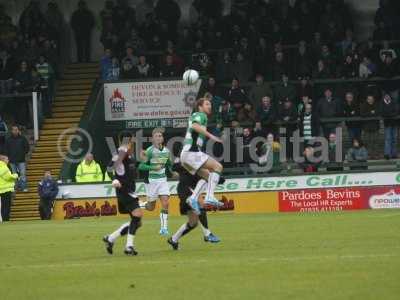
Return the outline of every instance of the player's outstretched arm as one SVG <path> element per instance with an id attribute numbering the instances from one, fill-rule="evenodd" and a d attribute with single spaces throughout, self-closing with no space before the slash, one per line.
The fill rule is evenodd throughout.
<path id="1" fill-rule="evenodd" d="M 222 140 L 214 135 L 207 131 L 206 127 L 203 126 L 197 123 L 193 123 L 195 124 L 192 124 L 192 129 L 198 133 L 203 135 L 209 139 L 216 141 L 214 142 L 222 143 Z"/>

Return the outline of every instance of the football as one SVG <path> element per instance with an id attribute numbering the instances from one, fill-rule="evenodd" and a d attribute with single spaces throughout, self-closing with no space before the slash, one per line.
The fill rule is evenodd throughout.
<path id="1" fill-rule="evenodd" d="M 199 74 L 196 70 L 190 69 L 186 71 L 185 71 L 183 75 L 183 80 L 187 85 L 191 85 L 195 84 L 198 80 L 199 78 Z"/>

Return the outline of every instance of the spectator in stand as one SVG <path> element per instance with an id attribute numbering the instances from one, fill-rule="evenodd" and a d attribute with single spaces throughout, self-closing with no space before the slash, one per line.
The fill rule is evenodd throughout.
<path id="1" fill-rule="evenodd" d="M 160 77 L 178 77 L 179 75 L 178 68 L 173 63 L 173 57 L 171 54 L 167 54 L 165 57 L 165 62 L 161 68 L 160 73 Z"/>
<path id="2" fill-rule="evenodd" d="M 104 80 L 108 80 L 108 77 L 110 73 L 110 70 L 112 66 L 112 52 L 110 48 L 106 48 L 104 51 L 104 54 L 100 61 L 101 79 Z"/>
<path id="3" fill-rule="evenodd" d="M 111 20 L 106 20 L 108 21 L 105 21 L 103 26 L 100 38 L 100 42 L 101 42 L 104 48 L 110 48 L 115 53 L 119 53 L 119 41 L 116 30 L 115 29 Z"/>
<path id="4" fill-rule="evenodd" d="M 204 98 L 205 98 L 210 100 L 212 104 L 212 114 L 210 118 L 209 119 L 209 123 L 214 124 L 212 123 L 216 123 L 222 126 L 221 122 L 219 122 L 222 109 L 223 98 L 222 100 L 222 98 L 211 93 L 207 91 L 206 93 L 205 91 Z"/>
<path id="5" fill-rule="evenodd" d="M 275 59 L 272 65 L 272 80 L 275 81 L 282 80 L 280 79 L 284 76 L 288 76 L 285 74 L 288 74 L 288 68 L 287 63 L 285 59 L 284 54 L 284 53 L 280 51 L 275 53 Z"/>
<path id="6" fill-rule="evenodd" d="M 380 124 L 379 120 L 367 120 L 363 122 L 363 139 L 366 143 L 369 149 L 372 158 L 376 158 L 378 156 L 379 150 L 377 146 L 377 140 L 379 140 L 379 134 Z M 360 113 L 361 117 L 366 118 L 376 118 L 380 116 L 379 107 L 375 100 L 374 96 L 368 95 L 365 103 L 362 104 L 360 108 Z"/>
<path id="7" fill-rule="evenodd" d="M 354 94 L 351 92 L 347 92 L 345 95 L 344 109 L 343 116 L 346 118 L 353 118 L 360 117 L 360 109 L 359 104 L 355 99 Z M 360 139 L 361 137 L 361 123 L 356 121 L 346 121 L 346 126 L 348 131 L 348 135 L 351 141 L 352 140 L 356 138 L 356 139 Z"/>
<path id="8" fill-rule="evenodd" d="M 40 90 L 42 97 L 42 102 L 43 112 L 46 117 L 51 117 L 51 104 L 52 96 L 51 83 L 54 76 L 54 71 L 52 67 L 48 62 L 44 54 L 39 55 L 39 60 L 36 65 L 36 69 L 40 78 Z"/>
<path id="9" fill-rule="evenodd" d="M 382 42 L 382 47 L 379 51 L 379 56 L 382 62 L 385 62 L 386 57 L 391 56 L 393 60 L 397 59 L 397 55 L 396 51 L 392 48 L 390 47 L 389 43 L 390 42 L 386 40 Z"/>
<path id="10" fill-rule="evenodd" d="M 129 60 L 134 64 L 132 65 L 137 66 L 139 62 L 139 58 L 134 54 L 134 50 L 131 46 L 127 46 L 126 49 L 126 53 L 125 57 L 121 60 L 122 64 L 127 60 Z"/>
<path id="11" fill-rule="evenodd" d="M 343 161 L 343 157 L 341 156 L 337 157 L 339 153 L 337 153 L 337 147 L 338 147 L 336 134 L 332 133 L 331 133 L 329 137 L 328 144 L 328 154 L 327 171 L 343 171 L 343 167 L 342 163 Z M 341 145 L 342 144 L 338 145 L 341 146 Z"/>
<path id="12" fill-rule="evenodd" d="M 303 114 L 305 110 L 305 106 L 308 104 L 312 104 L 312 100 L 309 96 L 305 95 L 304 94 L 301 98 L 301 100 L 297 106 L 297 111 L 299 115 Z"/>
<path id="13" fill-rule="evenodd" d="M 273 124 L 279 115 L 276 112 L 272 102 L 271 97 L 267 96 L 264 96 L 261 100 L 260 106 L 257 108 L 256 113 L 257 119 L 261 124 L 264 128 L 270 128 L 273 133 L 274 129 L 273 131 Z"/>
<path id="14" fill-rule="evenodd" d="M 6 137 L 8 133 L 8 128 L 6 123 L 3 119 L 1 115 L 0 116 L 0 153 L 4 153 L 6 151 L 4 150 Z"/>
<path id="15" fill-rule="evenodd" d="M 48 3 L 47 9 L 44 15 L 45 20 L 48 27 L 47 30 L 49 37 L 49 39 L 56 41 L 56 46 L 57 44 L 58 49 L 60 49 L 61 41 L 62 36 L 63 38 L 65 23 L 64 16 L 60 10 L 56 2 L 52 1 Z"/>
<path id="16" fill-rule="evenodd" d="M 259 164 L 262 165 L 267 165 L 269 168 L 268 172 L 276 172 L 280 171 L 280 152 L 281 146 L 279 142 L 275 141 L 274 136 L 272 133 L 268 133 L 270 134 L 267 134 L 267 141 L 261 146 L 260 153 L 261 155 L 259 160 Z"/>
<path id="17" fill-rule="evenodd" d="M 120 67 L 118 58 L 114 56 L 114 57 L 111 58 L 111 64 L 110 68 L 108 72 L 107 79 L 105 80 L 111 81 L 115 81 L 119 80 L 120 76 Z"/>
<path id="18" fill-rule="evenodd" d="M 15 182 L 18 178 L 18 174 L 14 173 L 12 174 L 8 166 L 9 161 L 7 156 L 0 155 L 0 175 L 1 173 L 0 180 L 0 223 L 4 221 L 9 221 L 10 214 L 11 208 L 12 197 L 15 187 Z"/>
<path id="19" fill-rule="evenodd" d="M 12 126 L 11 131 L 11 135 L 6 139 L 5 146 L 5 153 L 8 157 L 12 171 L 19 174 L 18 189 L 24 192 L 28 192 L 26 174 L 26 156 L 29 152 L 29 144 L 27 139 L 22 135 L 18 126 Z"/>
<path id="20" fill-rule="evenodd" d="M 238 110 L 237 117 L 237 121 L 241 124 L 239 125 L 244 126 L 246 123 L 246 126 L 249 126 L 251 124 L 252 127 L 256 121 L 257 117 L 256 112 L 252 104 L 248 102 L 246 102 L 243 107 L 242 107 Z"/>
<path id="21" fill-rule="evenodd" d="M 358 65 L 353 59 L 354 58 L 350 55 L 346 55 L 345 60 L 341 68 L 341 72 L 340 70 L 341 76 L 343 78 L 353 78 L 357 76 L 357 70 L 359 66 Z"/>
<path id="22" fill-rule="evenodd" d="M 148 63 L 146 59 L 146 56 L 142 55 L 140 55 L 139 58 L 139 63 L 137 66 L 137 68 L 138 74 L 140 78 L 149 78 L 153 76 L 153 66 Z"/>
<path id="23" fill-rule="evenodd" d="M 235 108 L 237 110 L 239 110 L 248 100 L 247 96 L 243 88 L 240 86 L 239 79 L 235 77 L 236 78 L 233 78 L 231 87 L 228 92 L 227 99 Z"/>
<path id="24" fill-rule="evenodd" d="M 40 9 L 39 1 L 31 1 L 22 13 L 19 20 L 19 30 L 24 37 L 32 38 L 30 37 L 35 36 L 41 31 L 41 29 L 46 23 L 45 19 Z"/>
<path id="25" fill-rule="evenodd" d="M 7 94 L 11 92 L 13 84 L 13 80 L 12 78 L 15 72 L 16 66 L 15 67 L 15 62 L 13 58 L 5 48 L 0 50 L 0 95 L 3 94 Z"/>
<path id="26" fill-rule="evenodd" d="M 346 157 L 347 161 L 351 163 L 350 170 L 363 170 L 367 169 L 367 166 L 365 166 L 366 161 L 367 163 L 368 157 L 368 152 L 366 148 L 363 144 L 361 140 L 355 139 L 354 139 L 352 143 L 352 147 L 348 150 Z"/>
<path id="27" fill-rule="evenodd" d="M 380 67 L 378 73 L 378 75 L 386 79 L 387 80 L 383 82 L 383 88 L 386 92 L 390 94 L 394 101 L 398 101 L 399 96 L 399 92 L 398 83 L 394 80 L 392 80 L 395 76 L 399 74 L 399 70 L 397 65 L 397 61 L 393 59 L 392 54 L 384 54 L 384 58 L 383 62 Z"/>
<path id="28" fill-rule="evenodd" d="M 168 26 L 168 28 L 174 40 L 176 40 L 177 26 L 181 17 L 181 11 L 179 5 L 173 0 L 165 0 L 161 1 L 158 1 L 155 8 L 155 12 L 157 17 L 160 21 L 165 21 Z"/>
<path id="29" fill-rule="evenodd" d="M 265 83 L 264 78 L 262 74 L 257 74 L 256 77 L 256 83 L 252 85 L 252 86 L 249 93 L 249 99 L 253 104 L 254 105 L 258 104 L 263 97 L 266 96 L 272 97 L 273 94 L 270 86 L 266 81 Z"/>
<path id="30" fill-rule="evenodd" d="M 208 79 L 206 84 L 204 88 L 203 88 L 206 92 L 210 93 L 214 96 L 216 96 L 220 94 L 220 90 L 217 85 L 216 82 L 215 77 L 211 76 Z"/>
<path id="31" fill-rule="evenodd" d="M 234 67 L 229 52 L 224 52 L 223 54 L 218 61 L 216 68 L 216 77 L 217 81 L 222 82 L 226 82 L 230 80 L 230 79 L 234 77 Z"/>
<path id="32" fill-rule="evenodd" d="M 332 95 L 332 91 L 330 88 L 326 88 L 324 93 L 324 97 L 320 99 L 317 103 L 316 114 L 317 114 L 318 122 L 322 125 L 323 135 L 327 140 L 330 134 L 335 132 L 338 125 L 338 121 L 332 122 L 322 122 L 322 119 L 340 117 L 342 113 L 342 109 L 338 99 L 334 98 Z"/>
<path id="33" fill-rule="evenodd" d="M 293 59 L 292 72 L 293 73 L 295 78 L 301 78 L 306 76 L 312 73 L 312 62 L 309 51 L 307 49 L 305 40 L 298 43 L 300 44 L 299 45 L 298 50 L 296 54 Z"/>
<path id="34" fill-rule="evenodd" d="M 99 164 L 95 161 L 92 153 L 88 153 L 85 157 L 85 158 L 78 166 L 76 170 L 76 174 L 75 178 L 76 182 L 80 183 L 89 182 L 98 182 L 103 181 L 103 173 L 101 168 Z"/>
<path id="35" fill-rule="evenodd" d="M 399 115 L 399 106 L 398 102 L 393 100 L 391 96 L 387 93 L 384 94 L 382 101 L 380 104 L 380 111 L 381 115 L 384 119 L 384 138 L 385 142 L 384 147 L 384 155 L 385 159 L 393 159 L 397 158 L 397 124 L 398 120 L 394 119 Z"/>
<path id="36" fill-rule="evenodd" d="M 136 19 L 138 24 L 140 24 L 144 23 L 146 19 L 146 15 L 154 13 L 154 0 L 142 0 L 136 7 Z"/>
<path id="37" fill-rule="evenodd" d="M 275 104 L 279 106 L 281 104 L 285 101 L 290 100 L 288 101 L 294 102 L 296 98 L 296 88 L 293 84 L 289 83 L 289 79 L 288 75 L 284 74 L 283 74 L 281 78 L 281 82 L 275 86 L 275 90 L 274 95 Z"/>
<path id="38" fill-rule="evenodd" d="M 86 2 L 82 0 L 78 1 L 78 8 L 72 15 L 70 23 L 72 28 L 74 32 L 77 51 L 78 62 L 89 62 L 91 53 L 91 36 L 92 30 L 95 24 L 95 20 L 92 12 L 88 8 Z"/>
<path id="39" fill-rule="evenodd" d="M 223 100 L 221 104 L 220 115 L 219 113 L 217 123 L 222 124 L 223 127 L 227 127 L 231 126 L 232 123 L 235 119 L 236 121 L 237 113 L 237 112 L 235 108 L 229 101 L 225 100 Z"/>
<path id="40" fill-rule="evenodd" d="M 14 76 L 14 83 L 15 91 L 21 93 L 28 92 L 32 91 L 32 78 L 31 73 L 28 67 L 28 63 L 26 61 L 22 61 L 20 65 L 20 69 L 18 70 Z"/>
<path id="41" fill-rule="evenodd" d="M 250 148 L 253 137 L 252 129 L 250 128 L 245 128 L 244 127 L 242 136 L 243 140 L 243 161 L 244 165 L 242 166 L 249 166 L 247 165 L 253 162 L 251 156 L 250 152 L 251 150 Z"/>
<path id="42" fill-rule="evenodd" d="M 253 73 L 252 63 L 239 52 L 236 56 L 236 60 L 234 64 L 233 65 L 233 71 L 236 77 L 242 82 L 248 82 Z"/>
<path id="43" fill-rule="evenodd" d="M 377 70 L 377 68 L 376 66 L 371 60 L 368 56 L 364 56 L 359 66 L 359 77 L 362 78 L 368 78 L 375 75 Z"/>
<path id="44" fill-rule="evenodd" d="M 336 63 L 336 59 L 334 55 L 327 44 L 323 45 L 322 45 L 321 49 L 320 58 L 319 59 L 323 61 L 326 68 L 328 70 L 333 74 L 335 74 L 336 68 L 335 70 Z"/>
<path id="45" fill-rule="evenodd" d="M 304 106 L 304 110 L 300 113 L 299 124 L 300 136 L 303 137 L 304 141 L 304 146 L 313 144 L 313 139 L 318 136 L 319 136 L 319 125 L 318 120 L 315 114 L 313 111 L 311 103 L 306 103 Z"/>
<path id="46" fill-rule="evenodd" d="M 138 70 L 139 69 L 135 67 L 130 59 L 126 59 L 124 62 L 120 71 L 120 78 L 123 79 L 134 79 L 139 77 Z"/>
<path id="47" fill-rule="evenodd" d="M 46 171 L 43 179 L 39 182 L 38 187 L 38 193 L 40 198 L 39 207 L 39 211 L 41 220 L 50 220 L 52 213 L 54 201 L 58 193 L 58 184 L 56 180 L 52 178 L 51 171 Z"/>
<path id="48" fill-rule="evenodd" d="M 128 2 L 128 0 L 117 0 L 117 4 L 113 9 L 113 17 L 112 21 L 114 25 L 117 32 L 119 33 L 123 31 L 127 21 L 129 21 L 131 24 L 136 25 L 136 13 L 135 9 L 130 6 Z"/>
<path id="49" fill-rule="evenodd" d="M 311 173 L 318 172 L 318 168 L 319 164 L 317 161 L 317 159 L 314 154 L 314 150 L 313 146 L 309 145 L 307 145 L 304 150 L 303 155 L 304 160 L 301 164 L 300 162 L 300 167 L 302 168 L 304 173 Z"/>
<path id="50" fill-rule="evenodd" d="M 315 79 L 328 79 L 333 77 L 329 67 L 327 67 L 324 61 L 325 60 L 319 59 L 321 60 L 318 60 L 316 68 L 313 71 L 312 77 Z"/>
<path id="51" fill-rule="evenodd" d="M 131 28 L 129 32 L 130 32 L 129 38 L 127 39 L 125 45 L 128 47 L 132 47 L 133 50 L 138 53 L 142 53 L 146 51 L 146 46 L 144 41 L 139 35 L 136 29 L 135 28 Z"/>
<path id="52" fill-rule="evenodd" d="M 287 159 L 292 159 L 293 155 L 293 146 L 290 140 L 290 139 L 293 135 L 294 132 L 297 128 L 297 123 L 296 123 L 298 116 L 296 109 L 292 102 L 289 100 L 285 100 L 279 107 L 279 120 L 282 122 L 281 127 L 285 128 L 286 144 L 286 151 Z"/>
<path id="53" fill-rule="evenodd" d="M 309 98 L 310 100 L 313 99 L 313 87 L 310 81 L 310 79 L 309 75 L 305 75 L 307 76 L 301 77 L 299 78 L 300 82 L 300 84 L 298 88 L 297 96 L 301 98 L 302 98 L 305 96 Z"/>

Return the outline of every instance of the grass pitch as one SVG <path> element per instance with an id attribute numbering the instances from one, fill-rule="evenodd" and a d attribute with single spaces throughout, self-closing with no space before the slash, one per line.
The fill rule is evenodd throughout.
<path id="1" fill-rule="evenodd" d="M 0 299 L 8 300 L 63 299 L 217 299 L 400 299 L 400 210 L 384 211 L 366 211 L 337 213 L 297 214 L 209 215 L 210 228 L 223 239 L 220 244 L 210 244 L 203 242 L 201 232 L 197 229 L 182 239 L 179 252 L 172 251 L 164 238 L 158 236 L 159 219 L 146 219 L 136 239 L 139 257 L 127 257 L 122 254 L 125 239 L 118 241 L 113 257 L 106 254 L 101 238 L 121 224 L 124 219 L 85 219 L 68 221 L 26 222 L 0 224 Z M 176 230 L 186 218 L 170 218 L 170 231 Z"/>

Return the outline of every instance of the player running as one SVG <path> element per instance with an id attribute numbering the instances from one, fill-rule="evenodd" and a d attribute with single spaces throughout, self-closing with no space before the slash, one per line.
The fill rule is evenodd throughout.
<path id="1" fill-rule="evenodd" d="M 179 182 L 177 188 L 178 195 L 180 200 L 180 211 L 182 215 L 187 215 L 188 219 L 187 223 L 184 223 L 173 236 L 168 239 L 168 243 L 171 245 L 174 250 L 178 250 L 179 246 L 179 239 L 188 233 L 192 230 L 197 226 L 199 222 L 204 236 L 204 241 L 214 243 L 220 242 L 220 239 L 211 232 L 208 228 L 208 223 L 206 210 L 203 208 L 201 211 L 200 215 L 196 214 L 190 206 L 186 203 L 187 198 L 191 196 L 193 190 L 199 181 L 202 181 L 202 189 L 200 190 L 200 194 L 195 196 L 199 197 L 202 192 L 204 192 L 207 185 L 207 183 L 197 175 L 192 175 L 185 170 L 181 165 L 175 164 L 172 168 L 179 173 Z M 218 184 L 223 184 L 225 180 L 222 176 Z"/>
<path id="2" fill-rule="evenodd" d="M 104 237 L 103 240 L 106 245 L 106 249 L 109 254 L 113 254 L 113 247 L 117 238 L 121 236 L 127 235 L 126 246 L 124 252 L 127 255 L 136 255 L 139 253 L 135 250 L 134 243 L 134 238 L 137 231 L 141 225 L 141 219 L 143 215 L 143 211 L 139 206 L 139 199 L 135 193 L 135 164 L 133 158 L 133 139 L 130 135 L 123 137 L 122 145 L 118 148 L 118 154 L 113 157 L 114 162 L 113 166 L 115 173 L 113 177 L 112 186 L 115 188 L 118 202 L 118 209 L 121 214 L 129 214 L 131 219 L 130 222 L 127 222 L 122 225 L 114 232 Z"/>
<path id="3" fill-rule="evenodd" d="M 214 159 L 205 153 L 201 151 L 206 138 L 222 144 L 221 139 L 211 134 L 207 130 L 208 115 L 210 115 L 212 110 L 211 101 L 206 98 L 201 98 L 197 101 L 196 106 L 197 112 L 194 112 L 189 119 L 188 129 L 187 130 L 182 151 L 180 157 L 182 165 L 190 174 L 194 175 L 196 174 L 207 181 L 206 184 L 206 195 L 204 203 L 215 206 L 219 206 L 222 204 L 215 198 L 214 193 L 215 189 L 220 179 L 220 175 L 223 169 L 222 165 Z M 196 195 L 199 195 L 205 181 L 200 180 L 197 184 L 192 195 L 188 197 L 187 202 L 192 208 L 196 214 L 200 214 L 200 206 Z"/>
<path id="4" fill-rule="evenodd" d="M 147 173 L 145 177 L 146 189 L 147 197 L 148 201 L 144 204 L 145 210 L 153 211 L 156 205 L 156 201 L 160 199 L 161 205 L 160 218 L 161 226 L 159 234 L 164 236 L 168 235 L 168 218 L 169 198 L 170 194 L 169 185 L 167 181 L 167 171 L 171 172 L 175 176 L 179 176 L 174 172 L 172 171 L 171 154 L 169 149 L 164 146 L 163 128 L 155 128 L 152 133 L 152 141 L 153 145 L 149 147 L 145 150 L 143 160 L 138 169 Z"/>

